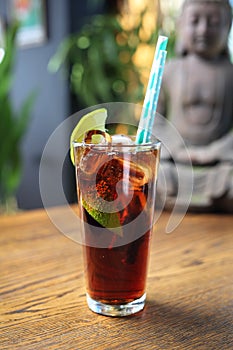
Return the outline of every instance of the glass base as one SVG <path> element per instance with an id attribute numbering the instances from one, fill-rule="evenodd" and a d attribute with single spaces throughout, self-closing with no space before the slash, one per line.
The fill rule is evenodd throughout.
<path id="1" fill-rule="evenodd" d="M 94 312 L 103 315 L 117 317 L 128 316 L 136 313 L 140 311 L 144 308 L 145 304 L 146 297 L 146 293 L 144 293 L 143 296 L 138 299 L 137 299 L 132 302 L 126 304 L 118 305 L 105 304 L 100 302 L 93 299 L 87 294 L 87 303 L 89 308 Z"/>

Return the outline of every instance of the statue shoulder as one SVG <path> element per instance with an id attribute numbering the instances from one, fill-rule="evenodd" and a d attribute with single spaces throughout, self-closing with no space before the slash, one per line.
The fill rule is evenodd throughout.
<path id="1" fill-rule="evenodd" d="M 230 69 L 232 76 L 233 74 L 233 63 L 231 61 L 230 63 Z"/>
<path id="2" fill-rule="evenodd" d="M 168 60 L 165 66 L 164 73 L 164 78 L 163 78 L 165 82 L 169 82 L 172 79 L 174 79 L 174 76 L 179 73 L 182 68 L 182 59 L 180 58 L 173 58 L 169 60 Z"/>
<path id="3" fill-rule="evenodd" d="M 222 72 L 224 73 L 226 81 L 228 87 L 232 92 L 233 86 L 233 65 L 232 63 L 228 61 L 222 68 Z"/>
<path id="4" fill-rule="evenodd" d="M 223 65 L 227 72 L 232 75 L 233 73 L 233 63 L 229 60 L 228 60 L 224 62 L 224 65 Z"/>
<path id="5" fill-rule="evenodd" d="M 165 66 L 165 71 L 174 71 L 174 69 L 176 69 L 180 67 L 181 67 L 183 59 L 179 58 L 173 58 L 169 60 L 168 60 Z"/>

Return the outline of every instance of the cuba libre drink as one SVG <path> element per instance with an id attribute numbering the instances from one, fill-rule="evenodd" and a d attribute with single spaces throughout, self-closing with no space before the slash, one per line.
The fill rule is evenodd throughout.
<path id="1" fill-rule="evenodd" d="M 83 226 L 83 246 L 87 299 L 88 306 L 92 311 L 109 316 L 126 316 L 142 310 L 145 304 L 146 292 L 145 293 L 150 242 L 154 217 L 155 205 L 156 182 L 159 159 L 160 143 L 157 141 L 142 145 L 103 144 L 75 144 L 76 176 L 79 208 Z"/>

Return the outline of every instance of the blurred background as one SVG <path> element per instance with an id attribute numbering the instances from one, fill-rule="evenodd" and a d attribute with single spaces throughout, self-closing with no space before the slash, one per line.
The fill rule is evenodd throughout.
<path id="1" fill-rule="evenodd" d="M 2 211 L 11 209 L 11 206 L 21 209 L 32 209 L 42 207 L 39 186 L 39 167 L 42 154 L 47 141 L 57 126 L 69 116 L 81 109 L 103 102 L 123 101 L 138 103 L 142 102 L 147 84 L 157 38 L 158 34 L 164 34 L 169 36 L 168 58 L 175 55 L 175 36 L 176 20 L 183 0 L 88 0 L 84 1 L 70 0 L 0 0 L 0 198 Z M 68 201 L 72 203 L 75 199 L 73 168 L 68 158 L 64 165 L 64 187 Z M 54 198 L 52 205 L 62 205 Z M 228 46 L 233 47 L 232 35 Z M 53 166 L 48 164 L 54 172 Z"/>

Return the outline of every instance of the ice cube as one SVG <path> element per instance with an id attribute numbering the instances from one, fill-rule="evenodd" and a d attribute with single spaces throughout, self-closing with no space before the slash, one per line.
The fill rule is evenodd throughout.
<path id="1" fill-rule="evenodd" d="M 111 143 L 111 137 L 108 133 L 101 130 L 91 130 L 87 131 L 84 137 L 84 142 L 88 144 L 90 143 L 93 144 L 106 144 Z"/>
<path id="2" fill-rule="evenodd" d="M 131 147 L 125 147 L 125 145 L 134 145 L 134 143 L 131 138 L 125 135 L 117 134 L 112 136 L 112 143 L 114 146 L 117 145 L 117 150 L 120 151 L 130 152 L 132 150 Z M 122 145 L 124 145 L 124 147 L 119 147 Z"/>
<path id="3" fill-rule="evenodd" d="M 129 145 L 133 145 L 134 143 L 131 138 L 125 135 L 119 134 L 117 134 L 112 136 L 112 144 L 120 144 Z"/>

